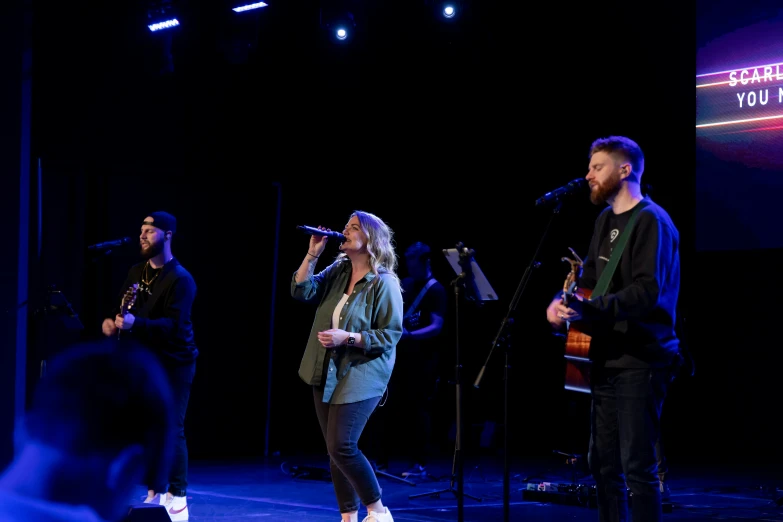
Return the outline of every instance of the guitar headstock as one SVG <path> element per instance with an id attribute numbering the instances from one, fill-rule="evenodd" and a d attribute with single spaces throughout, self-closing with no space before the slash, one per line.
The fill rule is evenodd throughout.
<path id="1" fill-rule="evenodd" d="M 123 315 L 129 312 L 135 304 L 138 294 L 139 284 L 135 283 L 128 288 L 125 293 L 121 301 L 120 313 Z"/>
<path id="2" fill-rule="evenodd" d="M 582 260 L 570 246 L 569 250 L 574 258 L 565 257 L 561 258 L 562 261 L 570 263 L 571 269 L 566 277 L 563 287 L 563 297 L 564 301 L 573 294 L 577 286 L 582 273 L 583 265 L 584 264 Z"/>

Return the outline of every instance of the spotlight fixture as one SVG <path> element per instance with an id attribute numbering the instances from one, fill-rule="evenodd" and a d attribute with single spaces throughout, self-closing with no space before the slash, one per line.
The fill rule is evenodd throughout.
<path id="1" fill-rule="evenodd" d="M 429 7 L 432 14 L 434 16 L 445 22 L 451 21 L 457 19 L 462 16 L 464 9 L 464 5 L 462 0 L 425 0 L 425 4 Z"/>
<path id="2" fill-rule="evenodd" d="M 356 21 L 353 13 L 347 10 L 341 11 L 326 11 L 322 9 L 320 13 L 320 24 L 322 28 L 327 31 L 331 39 L 339 43 L 346 42 L 352 40 L 355 34 L 356 28 Z"/>
<path id="3" fill-rule="evenodd" d="M 177 16 L 171 0 L 150 0 L 147 10 L 147 27 L 152 32 L 156 32 L 168 30 L 179 26 L 180 22 Z"/>

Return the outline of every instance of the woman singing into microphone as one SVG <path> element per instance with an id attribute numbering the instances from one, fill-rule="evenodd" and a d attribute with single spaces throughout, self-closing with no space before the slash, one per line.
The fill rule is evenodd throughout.
<path id="1" fill-rule="evenodd" d="M 367 421 L 386 390 L 395 362 L 397 344 L 402 334 L 403 303 L 400 282 L 396 273 L 397 259 L 392 240 L 393 232 L 380 218 L 368 212 L 356 211 L 351 216 L 343 231 L 339 256 L 323 270 L 315 275 L 315 267 L 330 238 L 341 235 L 320 227 L 311 235 L 307 254 L 291 281 L 291 294 L 296 300 L 317 303 L 315 316 L 299 370 L 299 377 L 312 388 L 316 413 L 330 458 L 330 470 L 338 505 L 344 522 L 357 522 L 360 504 L 369 510 L 364 522 L 393 522 L 392 515 L 381 499 L 381 490 L 373 468 L 357 445 Z"/>

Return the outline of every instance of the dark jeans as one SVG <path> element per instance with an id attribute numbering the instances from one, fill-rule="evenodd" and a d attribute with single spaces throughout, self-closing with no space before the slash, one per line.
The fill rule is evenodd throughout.
<path id="1" fill-rule="evenodd" d="M 196 367 L 195 361 L 189 364 L 174 366 L 168 364 L 164 366 L 169 378 L 172 388 L 175 410 L 175 444 L 173 457 L 167 482 L 164 477 L 159 476 L 148 483 L 148 489 L 152 489 L 158 492 L 168 491 L 175 496 L 185 496 L 187 488 L 188 466 L 188 452 L 184 428 L 185 418 Z M 165 488 L 168 482 L 168 489 Z"/>
<path id="2" fill-rule="evenodd" d="M 655 446 L 659 439 L 661 409 L 671 377 L 671 369 L 631 369 L 593 368 L 591 372 L 591 437 L 588 455 L 588 462 L 597 487 L 596 491 L 599 517 L 600 522 L 625 522 L 628 518 L 627 488 L 633 496 L 632 522 L 660 522 L 662 518 L 661 495 L 657 470 L 657 458 Z"/>
<path id="3" fill-rule="evenodd" d="M 358 447 L 358 441 L 367 422 L 379 401 L 380 397 L 347 404 L 331 404 L 323 402 L 323 387 L 313 386 L 313 392 L 315 408 L 330 459 L 330 468 L 332 481 L 339 507 L 341 513 L 358 511 L 361 505 L 366 506 L 380 500 L 382 491 L 372 466 Z"/>

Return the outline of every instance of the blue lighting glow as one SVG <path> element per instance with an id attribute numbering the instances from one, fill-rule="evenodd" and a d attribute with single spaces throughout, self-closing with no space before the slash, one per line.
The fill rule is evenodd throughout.
<path id="1" fill-rule="evenodd" d="M 444 7 L 443 12 L 444 17 L 449 18 L 453 18 L 456 13 L 456 11 L 454 7 L 450 5 L 448 5 Z"/>
<path id="2" fill-rule="evenodd" d="M 153 32 L 161 30 L 169 29 L 180 25 L 179 21 L 176 19 L 172 19 L 164 21 L 148 25 L 149 30 Z"/>
<path id="3" fill-rule="evenodd" d="M 246 5 L 233 8 L 233 12 L 234 11 L 238 13 L 258 9 L 269 5 L 264 2 L 257 2 L 255 3 Z"/>

